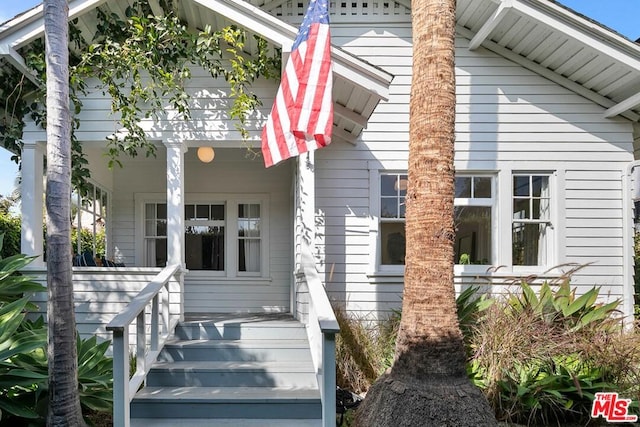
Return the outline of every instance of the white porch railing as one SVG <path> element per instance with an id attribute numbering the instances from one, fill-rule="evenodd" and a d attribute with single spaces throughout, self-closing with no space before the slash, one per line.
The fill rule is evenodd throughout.
<path id="1" fill-rule="evenodd" d="M 310 152 L 297 158 L 298 167 L 295 178 L 296 200 L 295 224 L 296 240 L 296 278 L 294 302 L 296 315 L 300 321 L 306 324 L 312 357 L 320 390 L 322 405 L 322 427 L 334 427 L 336 422 L 336 381 L 335 336 L 340 331 L 338 323 L 317 269 L 314 255 L 315 223 L 315 198 L 314 153 Z"/>
<path id="2" fill-rule="evenodd" d="M 307 245 L 303 244 L 301 250 L 302 277 L 306 283 L 308 292 L 308 304 L 307 331 L 310 343 L 310 348 L 320 389 L 322 404 L 322 427 L 334 427 L 336 422 L 336 383 L 335 336 L 340 330 L 338 323 L 319 275 L 317 271 L 314 258 Z"/>
<path id="3" fill-rule="evenodd" d="M 113 426 L 118 427 L 130 427 L 130 403 L 138 388 L 144 383 L 146 376 L 171 333 L 182 316 L 182 303 L 178 313 L 170 312 L 171 294 L 182 293 L 182 273 L 180 265 L 172 265 L 164 268 L 127 306 L 124 310 L 113 318 L 105 328 L 113 333 Z M 129 326 L 136 322 L 135 346 L 136 352 L 136 372 L 130 377 L 129 356 L 130 352 L 129 337 Z M 147 328 L 147 319 L 149 315 L 149 328 Z"/>

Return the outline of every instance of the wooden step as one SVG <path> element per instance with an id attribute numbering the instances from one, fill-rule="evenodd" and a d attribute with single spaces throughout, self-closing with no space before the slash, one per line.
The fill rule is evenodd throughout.
<path id="1" fill-rule="evenodd" d="M 218 315 L 191 315 L 185 321 L 180 323 L 176 329 L 175 336 L 180 339 L 187 340 L 199 339 L 210 340 L 221 339 L 225 340 L 286 338 L 291 339 L 307 339 L 305 326 L 288 315 L 277 314 L 271 315 L 234 317 L 229 315 L 220 314 Z"/>
<path id="2" fill-rule="evenodd" d="M 305 387 L 315 387 L 317 383 L 314 367 L 310 360 L 304 361 L 197 361 L 161 362 L 154 364 L 147 378 L 147 386 L 172 386 L 176 387 L 185 386 L 227 387 L 233 386 L 271 387 L 282 386 Z"/>
<path id="3" fill-rule="evenodd" d="M 182 361 L 186 360 L 197 361 L 268 361 L 287 360 L 296 361 L 310 357 L 308 340 L 304 339 L 280 339 L 254 340 L 249 339 L 245 340 L 170 340 L 166 343 L 158 361 Z"/>
<path id="4" fill-rule="evenodd" d="M 137 393 L 131 404 L 131 418 L 214 418 L 307 419 L 316 419 L 321 418 L 321 403 L 318 388 L 264 387 L 145 387 Z"/>
<path id="5" fill-rule="evenodd" d="M 168 418 L 163 419 L 143 418 L 131 419 L 131 427 L 322 427 L 322 421 L 318 419 L 271 419 L 267 420 L 261 419 L 250 419 L 244 418 L 228 419 L 198 419 Z"/>

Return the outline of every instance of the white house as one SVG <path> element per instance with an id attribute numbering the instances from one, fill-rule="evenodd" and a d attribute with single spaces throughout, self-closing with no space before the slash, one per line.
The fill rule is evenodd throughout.
<path id="1" fill-rule="evenodd" d="M 196 70 L 190 86 L 193 121 L 172 120 L 169 108 L 165 119 L 142 123 L 150 138 L 158 143 L 158 158 L 125 159 L 123 168 L 108 169 L 103 155 L 107 136 L 118 130 L 118 117 L 110 113 L 110 103 L 99 90 L 85 97 L 78 136 L 90 159 L 91 179 L 106 209 L 107 257 L 125 264 L 125 268 L 80 267 L 75 270 L 79 328 L 86 333 L 105 333 L 104 325 L 125 308 L 127 302 L 166 265 L 178 265 L 176 281 L 181 285 L 174 309 L 184 316 L 218 313 L 290 313 L 307 323 L 315 314 L 314 299 L 325 290 L 331 300 L 344 304 L 353 315 L 381 317 L 401 304 L 404 255 L 403 200 L 406 183 L 412 55 L 410 0 L 330 2 L 334 68 L 334 141 L 328 147 L 265 170 L 261 159 L 250 158 L 226 111 L 224 83 Z M 636 142 L 640 142 L 640 45 L 550 0 L 458 0 L 456 53 L 457 89 L 456 155 L 456 275 L 458 284 L 486 284 L 488 292 L 500 292 L 511 278 L 533 275 L 554 279 L 575 265 L 585 265 L 571 279 L 579 291 L 601 285 L 603 299 L 621 299 L 624 317 L 633 315 L 633 251 L 632 178 Z M 287 54 L 308 3 L 273 0 L 183 0 L 176 3 L 179 15 L 192 27 L 236 25 L 261 36 Z M 41 254 L 43 131 L 30 122 L 24 133 L 22 205 L 24 253 Z M 19 50 L 43 35 L 42 7 L 34 8 L 0 26 L 0 51 L 4 67 L 13 66 L 27 73 Z M 93 35 L 97 6 L 122 16 L 129 0 L 72 0 L 69 13 L 85 35 Z M 277 88 L 277 81 L 259 81 L 253 86 L 264 106 L 250 131 L 255 147 Z M 213 147 L 216 156 L 210 164 L 197 160 L 198 147 Z M 159 2 L 150 0 L 151 7 L 160 14 Z"/>

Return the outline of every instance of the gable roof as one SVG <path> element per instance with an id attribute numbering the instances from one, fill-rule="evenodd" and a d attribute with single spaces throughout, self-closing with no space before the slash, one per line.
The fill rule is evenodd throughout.
<path id="1" fill-rule="evenodd" d="M 457 0 L 457 32 L 470 39 L 469 49 L 474 50 L 482 46 L 547 78 L 577 93 L 606 108 L 605 117 L 623 116 L 633 121 L 640 120 L 640 46 L 598 23 L 551 0 Z"/>
<path id="2" fill-rule="evenodd" d="M 366 125 L 368 119 L 379 102 L 387 99 L 389 87 L 393 76 L 389 73 L 334 46 L 331 51 L 334 65 L 334 137 L 353 143 Z M 192 28 L 204 28 L 208 23 L 214 30 L 233 24 L 245 29 L 250 35 L 247 39 L 247 51 L 252 52 L 253 33 L 259 35 L 286 53 L 290 50 L 297 33 L 296 28 L 242 0 L 186 0 L 178 3 L 179 8 L 178 13 Z M 36 81 L 18 52 L 20 48 L 44 35 L 43 6 L 40 5 L 8 21 L 0 26 L 0 57 L 4 58 L 28 77 Z M 125 8 L 130 4 L 124 0 L 74 0 L 69 3 L 69 19 L 77 19 L 76 25 L 87 40 L 91 40 L 95 27 L 97 6 L 101 6 L 124 18 Z M 163 14 L 157 0 L 149 0 L 149 4 L 156 14 Z"/>
<path id="3" fill-rule="evenodd" d="M 621 116 L 635 122 L 640 121 L 640 46 L 598 23 L 563 6 L 553 0 L 457 0 L 457 32 L 470 40 L 469 49 L 486 48 L 606 108 L 605 117 Z M 378 102 L 388 96 L 388 89 L 392 75 L 335 47 L 331 51 L 335 64 L 334 100 L 336 105 L 336 134 L 346 140 L 354 141 L 363 128 Z M 289 50 L 297 29 L 264 11 L 285 6 L 291 2 L 279 0 L 185 0 L 178 3 L 180 16 L 193 26 L 202 28 L 207 23 L 220 27 L 234 23 L 260 35 L 285 51 Z M 5 58 L 24 72 L 28 71 L 17 51 L 21 46 L 42 35 L 42 5 L 22 14 L 0 26 L 0 56 Z M 86 35 L 91 35 L 91 24 L 97 6 L 101 5 L 123 16 L 125 1 L 107 0 L 73 0 L 70 4 L 70 18 L 78 17 L 79 26 Z M 390 0 L 394 5 L 409 6 L 408 0 Z M 150 5 L 161 14 L 157 0 L 149 0 Z M 365 0 L 354 0 L 363 6 L 372 2 Z M 296 3 L 292 7 L 299 11 L 302 5 Z"/>

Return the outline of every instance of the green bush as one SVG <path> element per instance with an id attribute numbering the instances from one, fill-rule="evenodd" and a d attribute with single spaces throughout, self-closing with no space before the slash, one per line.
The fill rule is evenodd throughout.
<path id="1" fill-rule="evenodd" d="M 0 257 L 5 258 L 10 256 L 19 254 L 21 245 L 21 222 L 19 217 L 13 216 L 7 212 L 0 212 L 0 234 L 4 236 L 4 241 L 0 253 Z"/>
<path id="2" fill-rule="evenodd" d="M 5 258 L 10 256 L 19 254 L 21 250 L 21 221 L 20 217 L 11 215 L 9 212 L 4 212 L 0 209 L 0 234 L 4 234 L 4 244 L 0 252 L 0 257 Z M 83 229 L 80 231 L 81 245 L 81 249 L 80 253 L 87 251 L 94 253 L 93 247 L 94 241 L 93 231 L 88 229 Z M 95 255 L 105 256 L 106 235 L 105 229 L 101 228 L 96 231 L 95 242 L 96 247 L 95 251 Z M 78 252 L 78 246 L 77 242 L 78 236 L 78 229 L 74 227 L 71 232 L 72 234 L 72 247 L 74 252 Z M 43 228 L 43 238 L 46 242 L 46 228 Z"/>
<path id="3" fill-rule="evenodd" d="M 34 259 L 20 254 L 0 259 L 0 426 L 13 426 L 26 424 L 33 425 L 44 425 L 48 403 L 47 338 L 47 329 L 42 316 L 34 322 L 26 318 L 26 313 L 35 307 L 29 301 L 29 293 L 45 291 L 45 287 L 18 272 Z M 78 377 L 81 404 L 84 410 L 111 412 L 112 404 L 112 359 L 104 356 L 111 342 L 107 341 L 98 343 L 95 336 L 86 340 L 77 339 L 78 359 Z M 0 249 L 4 236 L 0 234 Z"/>
<path id="4" fill-rule="evenodd" d="M 528 283 L 521 283 L 522 291 L 498 300 L 480 315 L 468 342 L 468 347 L 471 351 L 468 372 L 474 383 L 484 391 L 499 420 L 528 424 L 563 424 L 571 422 L 588 422 L 595 393 L 601 391 L 615 391 L 626 397 L 636 397 L 638 380 L 637 370 L 640 365 L 639 339 L 637 334 L 623 334 L 620 319 L 615 316 L 618 300 L 607 304 L 597 303 L 599 288 L 593 288 L 578 298 L 570 287 L 568 278 L 563 278 L 559 286 L 542 285 L 537 294 Z M 625 357 L 615 357 L 615 353 L 623 353 Z"/>
<path id="5" fill-rule="evenodd" d="M 578 297 L 570 286 L 569 277 L 564 277 L 556 284 L 544 283 L 536 293 L 530 284 L 522 282 L 519 291 L 501 298 L 489 298 L 479 295 L 476 288 L 465 289 L 457 299 L 458 315 L 469 358 L 467 370 L 472 381 L 483 390 L 499 420 L 530 425 L 562 425 L 588 422 L 594 394 L 600 391 L 614 391 L 634 401 L 634 412 L 640 399 L 640 334 L 637 329 L 632 332 L 623 331 L 617 312 L 618 301 L 604 304 L 598 302 L 600 288 L 595 287 Z M 373 380 L 370 373 L 372 369 L 378 376 L 392 361 L 400 312 L 385 321 L 375 324 L 347 318 L 343 310 L 337 309 L 337 316 L 342 330 L 336 341 L 338 386 L 359 393 L 365 393 Z"/>
<path id="6" fill-rule="evenodd" d="M 94 242 L 94 238 L 93 231 L 88 229 L 83 228 L 80 232 L 81 246 L 81 250 L 78 252 L 78 245 L 77 241 L 78 237 L 78 229 L 74 227 L 71 234 L 72 246 L 74 253 L 81 253 L 88 251 L 97 256 L 105 256 L 106 234 L 104 228 L 96 230 L 95 243 L 96 244 L 95 253 L 93 248 Z"/>

